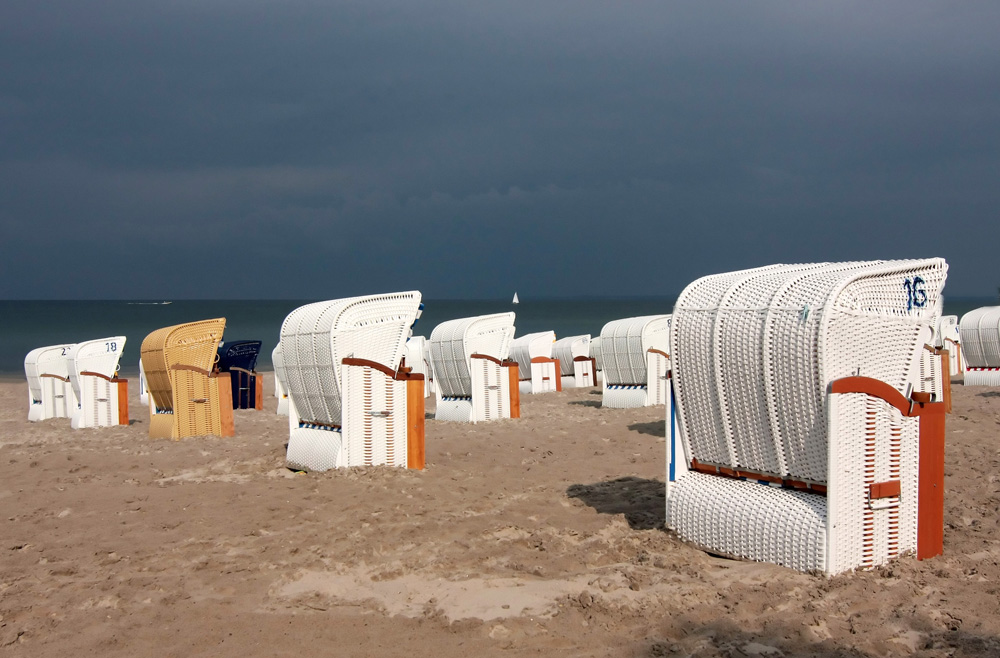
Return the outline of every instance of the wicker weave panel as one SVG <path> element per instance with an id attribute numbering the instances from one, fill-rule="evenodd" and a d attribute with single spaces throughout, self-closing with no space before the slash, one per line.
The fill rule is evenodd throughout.
<path id="1" fill-rule="evenodd" d="M 286 464 L 290 469 L 321 472 L 344 465 L 343 464 L 342 434 L 338 431 L 308 428 L 296 428 L 291 432 L 286 453 Z"/>
<path id="2" fill-rule="evenodd" d="M 976 309 L 965 314 L 961 319 L 959 327 L 963 354 L 966 369 L 973 368 L 1000 368 L 1000 306 L 990 306 Z"/>
<path id="3" fill-rule="evenodd" d="M 201 372 L 184 369 L 171 369 L 174 391 L 173 438 L 209 435 L 222 436 L 222 425 L 220 409 L 222 402 L 231 408 L 231 400 L 220 400 L 216 378 L 207 376 Z"/>
<path id="4" fill-rule="evenodd" d="M 515 314 L 511 312 L 451 320 L 441 323 L 433 330 L 429 339 L 430 358 L 436 390 L 440 397 L 472 397 L 471 357 L 474 353 L 489 356 L 503 361 L 508 358 L 513 335 Z"/>
<path id="5" fill-rule="evenodd" d="M 510 418 L 510 380 L 507 368 L 501 366 L 491 359 L 476 358 L 471 360 L 472 407 L 473 405 L 472 422 L 491 421 Z"/>
<path id="6" fill-rule="evenodd" d="M 315 303 L 300 307 L 289 314 L 282 325 L 280 342 L 289 395 L 302 421 L 333 425 L 341 425 L 341 361 L 348 357 L 367 359 L 395 369 L 400 365 L 407 337 L 420 312 L 420 293 L 416 291 L 348 298 Z"/>
<path id="7" fill-rule="evenodd" d="M 407 467 L 407 425 L 406 382 L 389 379 L 384 373 L 366 366 L 343 366 L 345 391 L 342 440 L 343 442 L 343 466 L 364 466 L 383 465 Z"/>
<path id="8" fill-rule="evenodd" d="M 555 341 L 552 346 L 552 350 L 551 357 L 560 360 L 561 375 L 565 376 L 574 376 L 574 359 L 578 357 L 591 357 L 590 350 L 591 336 L 587 334 L 576 336 L 566 337 Z"/>
<path id="9" fill-rule="evenodd" d="M 836 573 L 850 569 L 877 566 L 902 554 L 916 549 L 917 529 L 919 422 L 917 418 L 905 418 L 895 409 L 881 400 L 861 394 L 831 395 L 829 425 L 838 440 L 832 447 L 828 501 L 831 526 L 836 529 L 830 536 L 830 562 L 826 571 Z M 869 505 L 868 488 L 871 483 L 900 480 L 901 494 L 898 498 L 886 499 Z"/>
<path id="10" fill-rule="evenodd" d="M 514 338 L 509 349 L 509 358 L 518 363 L 519 379 L 523 380 L 531 378 L 531 360 L 536 357 L 552 358 L 553 348 L 555 341 L 555 334 L 552 330 L 524 335 Z"/>

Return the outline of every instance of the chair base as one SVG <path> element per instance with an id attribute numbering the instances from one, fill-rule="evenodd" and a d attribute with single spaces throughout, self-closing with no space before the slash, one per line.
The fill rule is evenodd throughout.
<path id="1" fill-rule="evenodd" d="M 291 432 L 286 453 L 286 462 L 288 467 L 295 470 L 322 472 L 344 465 L 344 455 L 342 434 L 339 430 L 302 427 Z"/>
<path id="2" fill-rule="evenodd" d="M 646 386 L 609 386 L 604 389 L 602 397 L 602 406 L 608 408 L 637 408 L 650 406 L 648 399 L 648 392 Z"/>
<path id="3" fill-rule="evenodd" d="M 1000 368 L 981 368 L 971 369 L 965 370 L 964 377 L 964 386 L 1000 386 Z"/>
<path id="4" fill-rule="evenodd" d="M 675 530 L 681 538 L 698 545 L 707 551 L 750 560 L 774 563 L 801 571 L 828 572 L 826 555 L 827 499 L 820 495 L 778 488 L 755 482 L 738 480 L 698 473 L 690 473 L 672 484 L 668 505 L 667 525 Z"/>
<path id="5" fill-rule="evenodd" d="M 435 419 L 439 420 L 459 422 L 473 422 L 473 406 L 471 398 L 438 398 L 435 414 Z"/>

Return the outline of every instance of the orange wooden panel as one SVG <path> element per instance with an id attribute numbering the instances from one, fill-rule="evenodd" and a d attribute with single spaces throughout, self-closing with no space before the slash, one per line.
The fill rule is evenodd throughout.
<path id="1" fill-rule="evenodd" d="M 128 426 L 129 422 L 128 391 L 128 379 L 116 379 L 118 390 L 118 424 Z"/>
<path id="2" fill-rule="evenodd" d="M 254 374 L 255 382 L 255 410 L 263 410 L 263 401 L 264 377 L 259 374 Z"/>
<path id="3" fill-rule="evenodd" d="M 509 364 L 505 364 L 508 369 L 509 377 L 510 401 L 510 418 L 520 418 L 520 397 L 518 371 L 518 364 L 515 362 Z"/>
<path id="4" fill-rule="evenodd" d="M 921 560 L 943 554 L 944 470 L 945 440 L 945 416 L 941 403 L 927 407 L 936 407 L 938 412 L 921 415 L 919 430 L 918 520 L 917 537 L 917 558 Z"/>
<path id="5" fill-rule="evenodd" d="M 941 359 L 943 390 L 943 401 L 945 405 L 945 409 L 946 413 L 952 413 L 951 392 L 950 361 L 950 354 L 949 350 L 945 349 L 940 351 Z"/>
<path id="6" fill-rule="evenodd" d="M 425 412 L 424 381 L 422 376 L 418 378 L 415 377 L 406 381 L 407 407 L 407 468 L 421 470 L 425 469 Z"/>
<path id="7" fill-rule="evenodd" d="M 224 373 L 217 373 L 213 376 L 217 381 L 219 400 L 220 432 L 220 436 L 225 437 L 235 436 L 234 415 L 232 405 L 232 385 L 230 373 L 226 372 Z"/>

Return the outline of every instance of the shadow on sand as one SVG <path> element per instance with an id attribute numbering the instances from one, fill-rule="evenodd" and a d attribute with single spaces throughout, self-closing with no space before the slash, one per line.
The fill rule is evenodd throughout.
<path id="1" fill-rule="evenodd" d="M 610 481 L 591 484 L 574 484 L 567 488 L 568 497 L 579 499 L 602 514 L 623 514 L 631 528 L 638 530 L 663 529 L 665 513 L 665 485 L 663 481 L 627 476 Z"/>

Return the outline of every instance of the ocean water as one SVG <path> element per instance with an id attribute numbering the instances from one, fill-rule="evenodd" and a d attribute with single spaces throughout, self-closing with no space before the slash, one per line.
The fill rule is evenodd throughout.
<path id="1" fill-rule="evenodd" d="M 225 338 L 230 340 L 257 339 L 264 341 L 258 369 L 271 369 L 270 354 L 277 343 L 281 324 L 290 311 L 313 300 L 177 300 L 169 303 L 114 301 L 0 301 L 0 377 L 9 378 L 24 377 L 23 360 L 28 351 L 37 347 L 124 334 L 128 339 L 120 362 L 123 376 L 135 376 L 138 372 L 139 351 L 143 338 L 155 329 L 179 323 L 218 317 L 227 318 Z M 552 329 L 560 337 L 584 334 L 599 335 L 604 324 L 615 319 L 637 316 L 670 313 L 674 303 L 674 298 L 618 299 L 575 299 L 523 300 L 515 306 L 508 300 L 424 300 L 425 308 L 413 334 L 427 336 L 438 323 L 455 318 L 510 311 L 515 311 L 517 335 Z M 993 298 L 946 298 L 944 314 L 960 316 L 977 307 L 997 303 Z"/>
<path id="2" fill-rule="evenodd" d="M 257 369 L 271 369 L 271 351 L 277 345 L 281 324 L 290 311 L 313 300 L 176 300 L 169 303 L 114 301 L 0 301 L 0 377 L 24 377 L 23 361 L 28 351 L 37 347 L 121 335 L 128 339 L 121 359 L 121 372 L 126 376 L 137 376 L 140 346 L 146 335 L 159 328 L 185 322 L 220 317 L 227 318 L 225 338 L 229 340 L 258 339 L 264 341 Z M 603 300 L 523 300 L 515 306 L 509 300 L 424 300 L 424 310 L 414 330 L 415 335 L 429 336 L 436 324 L 451 319 L 500 312 L 515 311 L 516 335 L 553 329 L 559 337 L 583 334 L 598 335 L 606 322 L 623 317 L 671 313 L 673 298 Z"/>

